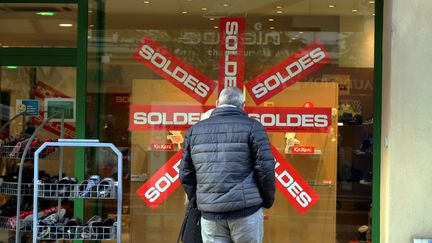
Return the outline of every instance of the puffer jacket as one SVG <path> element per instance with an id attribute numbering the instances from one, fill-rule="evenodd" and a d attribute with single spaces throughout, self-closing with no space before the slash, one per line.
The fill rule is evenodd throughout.
<path id="1" fill-rule="evenodd" d="M 257 121 L 248 117 L 246 113 L 240 109 L 233 107 L 221 107 L 214 110 L 209 118 L 197 123 L 188 130 L 185 140 L 180 171 L 180 180 L 187 194 L 189 199 L 196 197 L 198 209 L 203 212 L 220 213 L 230 212 L 256 206 L 261 206 L 265 208 L 270 208 L 274 202 L 275 184 L 275 163 L 267 135 L 262 125 Z"/>

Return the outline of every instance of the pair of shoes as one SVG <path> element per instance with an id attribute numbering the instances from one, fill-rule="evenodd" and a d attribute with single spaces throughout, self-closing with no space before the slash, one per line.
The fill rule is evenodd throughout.
<path id="1" fill-rule="evenodd" d="M 65 239 L 70 239 L 75 240 L 79 239 L 92 240 L 104 239 L 103 240 L 109 239 L 113 239 L 114 231 L 115 233 L 114 227 L 116 223 L 115 219 L 108 218 L 103 221 L 100 216 L 95 215 L 88 220 L 86 224 L 82 225 L 82 221 L 78 218 L 73 218 L 67 222 L 64 226 L 57 229 L 57 232 L 61 231 L 63 235 L 57 235 L 62 237 Z"/>
<path id="2" fill-rule="evenodd" d="M 108 218 L 103 221 L 102 221 L 101 217 L 97 216 L 93 216 L 83 227 L 82 233 L 81 235 L 83 239 L 92 239 L 96 240 L 97 239 L 102 240 L 112 239 L 113 237 L 114 231 L 113 227 L 115 224 L 115 219 L 109 218 Z"/>
<path id="3" fill-rule="evenodd" d="M 99 175 L 93 175 L 88 178 L 90 179 L 84 181 L 79 184 L 78 189 L 78 195 L 81 197 L 86 198 L 90 197 L 105 198 L 113 197 L 115 194 L 115 181 L 111 178 L 104 178 L 102 181 Z"/>
<path id="4" fill-rule="evenodd" d="M 76 190 L 77 179 L 74 177 L 63 177 L 63 178 L 59 180 L 57 190 L 58 197 L 68 197 L 75 196 L 73 192 L 77 191 Z"/>
<path id="5" fill-rule="evenodd" d="M 66 210 L 62 208 L 59 212 L 55 212 L 43 218 L 38 221 L 38 237 L 41 239 L 52 239 L 52 237 L 56 237 L 57 229 L 56 225 L 62 222 L 64 222 L 64 216 L 66 212 Z"/>

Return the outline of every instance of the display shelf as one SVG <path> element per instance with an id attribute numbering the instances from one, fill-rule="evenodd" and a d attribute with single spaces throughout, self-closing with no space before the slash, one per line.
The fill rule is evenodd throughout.
<path id="1" fill-rule="evenodd" d="M 51 226 L 45 226 L 37 225 L 37 238 L 40 240 L 114 240 L 116 237 L 116 229 L 117 225 L 115 224 L 112 226 L 57 226 L 59 225 Z"/>
<path id="2" fill-rule="evenodd" d="M 18 159 L 22 159 L 24 150 L 24 146 L 20 147 L 3 145 L 4 146 L 0 146 L 0 157 L 3 158 Z M 58 159 L 58 153 L 59 155 L 58 149 L 52 148 L 48 148 L 40 154 L 40 158 L 53 160 Z M 26 159 L 34 159 L 34 152 L 39 148 L 37 147 L 29 147 L 28 151 L 24 157 Z"/>
<path id="3" fill-rule="evenodd" d="M 5 182 L 5 181 L 1 183 L 0 188 L 0 192 L 1 194 L 12 195 L 17 195 L 18 193 L 18 182 Z M 21 195 L 26 196 L 32 196 L 33 194 L 33 183 L 21 183 Z"/>
<path id="4" fill-rule="evenodd" d="M 43 183 L 40 181 L 38 181 L 38 189 L 37 193 L 39 198 L 51 198 L 55 199 L 62 198 L 73 198 L 96 199 L 117 199 L 117 190 L 118 184 L 116 181 L 114 185 L 97 185 L 90 189 L 86 189 L 87 184 L 59 184 Z"/>
<path id="5" fill-rule="evenodd" d="M 39 181 L 33 185 L 34 189 L 33 202 L 33 243 L 35 243 L 39 240 L 116 240 L 117 243 L 121 242 L 122 197 L 122 164 L 123 154 L 111 143 L 101 143 L 95 139 L 60 139 L 55 142 L 46 142 L 37 149 L 34 154 L 34 174 L 33 178 L 39 178 L 39 174 L 40 154 L 48 147 L 57 147 L 61 149 L 65 147 L 102 148 L 110 149 L 117 158 L 117 182 L 112 179 L 106 178 L 100 181 L 94 182 L 95 184 L 89 180 L 83 181 L 79 184 L 43 183 Z M 37 219 L 38 198 L 54 198 L 58 200 L 58 208 L 60 208 L 62 198 L 104 199 L 117 199 L 116 221 L 112 225 L 108 226 L 97 222 L 97 226 L 91 224 L 82 226 L 54 225 L 40 225 Z M 62 175 L 62 166 L 60 161 L 59 175 Z"/>
<path id="6" fill-rule="evenodd" d="M 15 231 L 16 229 L 16 217 L 10 217 L 0 216 L 0 228 L 3 229 Z M 21 224 L 20 225 L 20 231 L 32 231 L 32 221 L 30 220 L 20 220 Z"/>

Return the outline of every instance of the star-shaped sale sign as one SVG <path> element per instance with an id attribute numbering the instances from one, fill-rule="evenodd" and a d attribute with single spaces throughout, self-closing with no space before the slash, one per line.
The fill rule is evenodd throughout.
<path id="1" fill-rule="evenodd" d="M 244 84 L 244 56 L 245 44 L 244 40 L 245 18 L 221 18 L 219 41 L 220 50 L 218 83 L 216 83 L 184 61 L 148 37 L 144 37 L 133 54 L 134 58 L 203 105 L 218 86 L 219 93 L 224 87 L 235 86 L 241 89 L 246 88 L 257 105 L 264 102 L 323 66 L 330 61 L 330 57 L 323 44 L 318 39 Z M 257 108 L 248 108 L 249 116 L 260 119 L 267 130 L 280 131 L 328 132 L 331 127 L 331 119 L 330 108 L 305 108 L 308 112 L 304 114 L 303 110 L 288 108 L 273 108 L 273 117 Z M 183 130 L 199 121 L 201 112 L 192 107 L 176 108 L 175 106 L 163 107 L 131 106 L 131 130 L 160 129 L 174 129 Z M 276 162 L 275 175 L 277 187 L 298 212 L 302 214 L 306 212 L 319 200 L 319 196 L 311 187 L 295 170 L 273 145 L 272 149 Z M 163 165 L 142 187 L 138 189 L 137 193 L 151 208 L 155 208 L 163 202 L 180 184 L 178 176 L 182 150 L 180 150 Z M 159 109 L 166 111 L 160 113 L 152 112 L 152 116 L 144 111 L 153 111 Z M 148 116 L 139 116 L 146 113 Z M 181 109 L 182 113 L 175 111 Z M 280 117 L 286 117 L 282 121 Z M 298 130 L 292 130 L 294 126 Z"/>

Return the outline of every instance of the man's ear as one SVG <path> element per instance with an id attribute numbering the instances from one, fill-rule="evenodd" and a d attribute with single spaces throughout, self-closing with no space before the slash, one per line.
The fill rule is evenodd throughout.
<path id="1" fill-rule="evenodd" d="M 216 101 L 216 107 L 220 106 L 219 105 L 219 101 L 217 99 Z"/>
<path id="2" fill-rule="evenodd" d="M 243 103 L 241 107 L 242 110 L 245 110 L 245 103 Z"/>

